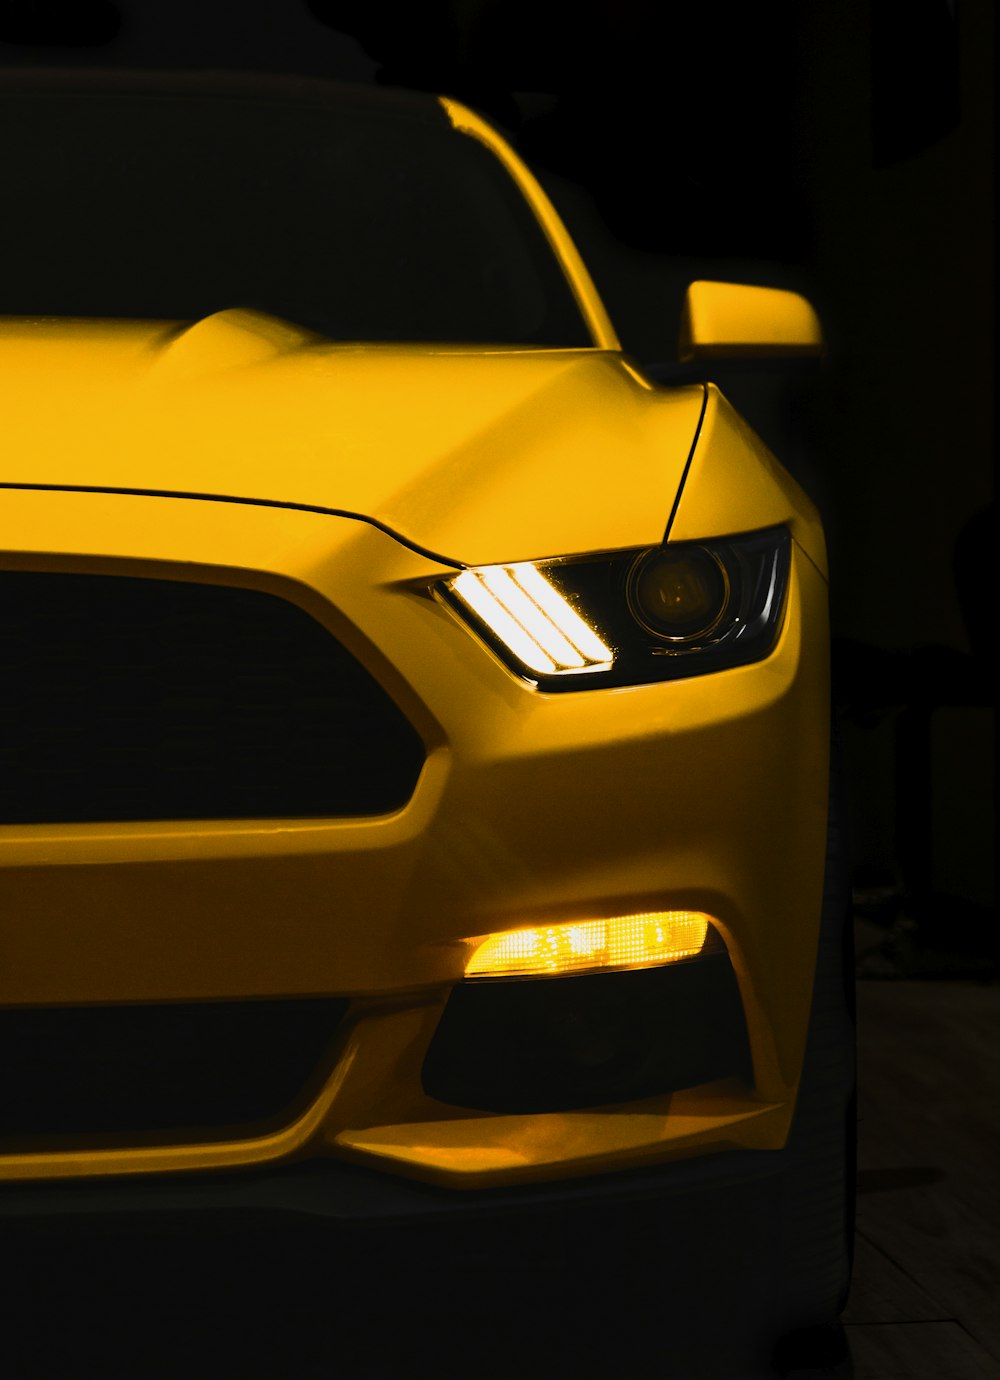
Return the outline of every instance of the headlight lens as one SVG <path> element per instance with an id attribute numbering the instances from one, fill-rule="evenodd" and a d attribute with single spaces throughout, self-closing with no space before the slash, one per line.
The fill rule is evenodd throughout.
<path id="1" fill-rule="evenodd" d="M 648 632 L 668 643 L 689 644 L 709 638 L 722 622 L 730 605 L 731 587 L 725 564 L 712 549 L 699 546 L 672 549 L 667 547 L 645 553 L 636 558 L 627 577 L 626 594 L 630 610 L 638 623 Z"/>
<path id="2" fill-rule="evenodd" d="M 601 555 L 470 569 L 442 583 L 438 590 L 514 671 L 541 689 L 557 691 L 627 685 L 699 675 L 760 660 L 771 651 L 781 625 L 788 582 L 790 538 L 786 528 L 773 529 L 704 543 L 685 542 Z"/>

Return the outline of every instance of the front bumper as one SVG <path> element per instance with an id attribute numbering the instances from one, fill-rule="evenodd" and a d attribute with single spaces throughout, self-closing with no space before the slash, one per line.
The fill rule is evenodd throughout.
<path id="1" fill-rule="evenodd" d="M 287 1124 L 160 1144 L 157 1139 L 20 1144 L 0 1154 L 0 1179 L 21 1181 L 258 1168 L 281 1162 L 334 1158 L 447 1187 L 480 1190 L 639 1168 L 714 1152 L 779 1150 L 787 1137 L 804 1046 L 822 894 L 827 772 L 826 583 L 795 546 L 785 627 L 773 655 L 756 665 L 674 683 L 548 697 L 526 688 L 479 644 L 429 590 L 448 570 L 362 522 L 257 506 L 135 496 L 7 491 L 0 542 L 7 567 L 137 575 L 241 584 L 289 598 L 315 616 L 378 678 L 422 736 L 429 754 L 412 798 L 400 811 L 376 818 L 2 826 L 0 830 L 0 923 L 4 956 L 0 1005 L 27 1006 L 341 996 L 352 1002 L 319 1089 Z M 660 908 L 703 910 L 715 917 L 739 981 L 752 1055 L 753 1083 L 732 1079 L 632 1102 L 574 1111 L 488 1114 L 435 1101 L 422 1088 L 422 1064 L 451 989 L 463 972 L 466 938 L 516 926 Z"/>
<path id="2" fill-rule="evenodd" d="M 458 1193 L 449 1188 L 330 1159 L 229 1172 L 218 1172 L 103 1178 L 99 1180 L 3 1185 L 0 1189 L 0 1221 L 125 1221 L 183 1215 L 198 1219 L 206 1214 L 319 1219 L 348 1226 L 391 1226 L 398 1223 L 443 1224 L 559 1212 L 574 1213 L 604 1207 L 658 1203 L 684 1210 L 693 1195 L 728 1190 L 758 1195 L 784 1171 L 787 1151 L 732 1150 L 664 1165 L 512 1187 L 473 1189 Z"/>

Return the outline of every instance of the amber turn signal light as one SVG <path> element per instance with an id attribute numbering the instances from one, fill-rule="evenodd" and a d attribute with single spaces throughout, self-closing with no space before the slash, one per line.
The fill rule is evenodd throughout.
<path id="1" fill-rule="evenodd" d="M 716 933 L 710 917 L 702 912 L 680 911 L 656 911 L 597 920 L 575 922 L 503 932 L 478 940 L 466 967 L 466 978 L 539 977 L 647 967 L 693 958 L 712 944 Z"/>

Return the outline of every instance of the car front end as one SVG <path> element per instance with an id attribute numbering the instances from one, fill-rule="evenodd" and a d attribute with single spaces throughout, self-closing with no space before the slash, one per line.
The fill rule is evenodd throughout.
<path id="1" fill-rule="evenodd" d="M 301 279 L 239 298 L 216 257 L 198 295 L 204 223 L 233 210 L 207 181 L 202 216 L 166 196 L 178 261 L 95 259 L 93 234 L 72 273 L 41 244 L 37 288 L 12 278 L 0 327 L 6 451 L 0 490 L 0 934 L 0 1037 L 4 1045 L 0 1209 L 15 1217 L 256 1205 L 350 1221 L 450 1217 L 671 1194 L 704 1228 L 706 1192 L 743 1184 L 758 1212 L 806 1140 L 830 1152 L 850 1097 L 849 1039 L 834 1000 L 829 1084 L 808 1073 L 839 920 L 830 917 L 827 569 L 822 529 L 813 505 L 713 384 L 697 379 L 662 388 L 623 353 L 579 256 L 533 177 L 489 125 L 458 105 L 421 98 L 383 122 L 383 98 L 367 94 L 344 121 L 337 100 L 296 87 L 278 108 L 248 89 L 163 103 L 157 76 L 117 87 L 72 75 L 51 98 L 15 87 L 11 98 L 75 170 L 74 130 L 90 149 L 134 110 L 136 178 L 157 149 L 187 167 L 174 112 L 199 120 L 218 145 L 217 176 L 230 176 L 235 141 L 296 140 L 305 108 L 383 209 L 335 226 L 339 256 L 254 181 L 254 209 L 277 218 L 264 232 L 237 216 L 219 242 L 252 280 L 280 223 L 312 259 Z M 690 293 L 681 344 L 693 355 L 814 352 L 819 330 L 803 299 L 703 283 Z M 406 253 L 376 242 L 370 266 L 343 265 L 392 220 L 379 197 L 421 198 L 398 169 L 411 165 L 445 177 L 454 156 L 475 226 L 498 175 L 504 220 L 490 253 L 469 254 L 466 229 L 407 226 Z M 778 1254 L 816 1287 L 792 1318 L 829 1312 L 844 1284 L 843 1145 L 822 1187 L 824 1226 Z M 328 259 L 338 269 L 326 317 L 297 308 Z M 114 205 L 129 244 L 153 232 L 130 187 Z M 25 243 L 45 237 L 42 191 L 25 199 Z M 417 157 L 400 161 L 384 130 L 411 121 Z M 526 249 L 509 252 L 510 226 L 527 214 Z M 819 1234 L 830 1260 L 798 1270 Z M 468 281 L 483 295 L 484 325 L 470 317 Z M 823 1116 L 805 1117 L 807 1081 Z M 375 293 L 370 329 L 356 324 Z"/>
<path id="2" fill-rule="evenodd" d="M 38 1034 L 20 1039 L 23 1096 L 38 1114 L 29 1139 L 7 1099 L 18 1147 L 0 1160 L 5 1178 L 25 1179 L 258 1165 L 322 1154 L 456 1187 L 505 1185 L 642 1165 L 728 1147 L 779 1148 L 786 1137 L 804 1043 L 822 878 L 826 795 L 826 589 L 812 511 L 790 483 L 738 492 L 759 445 L 714 390 L 685 389 L 663 401 L 606 356 L 561 361 L 591 405 L 601 386 L 653 414 L 636 446 L 648 465 L 687 471 L 672 523 L 676 551 L 734 542 L 731 513 L 745 512 L 748 531 L 785 534 L 785 560 L 766 656 L 719 670 L 644 653 L 616 685 L 615 663 L 556 682 L 518 662 L 452 594 L 460 573 L 505 568 L 579 569 L 581 553 L 517 545 L 521 504 L 446 517 L 472 534 L 458 547 L 396 495 L 391 520 L 447 549 L 444 557 L 380 522 L 290 504 L 63 487 L 6 487 L 3 497 L 8 651 L 20 648 L 4 711 L 11 732 L 3 824 L 6 1020 L 35 1022 Z M 196 1127 L 184 1102 L 157 1118 L 152 1082 L 177 1095 L 169 1053 L 185 1046 L 166 1019 L 158 1054 L 139 1033 L 154 1009 L 192 1025 L 218 1002 L 252 1027 L 267 1003 L 297 1002 L 314 1012 L 315 1063 L 299 1048 L 291 1061 L 301 1082 L 236 1107 L 237 1123 L 217 1124 L 229 1072 L 203 1049 L 187 1058 L 220 1081 Z M 491 973 L 468 971 L 488 936 L 683 912 L 708 918 L 696 952 Z M 46 1056 L 78 1093 L 86 1070 L 109 1094 L 109 1125 L 86 1118 L 85 1147 L 49 1101 Z M 627 567 L 670 515 L 632 487 L 607 525 Z M 594 527 L 586 462 L 569 438 L 580 486 L 560 498 Z M 170 382 L 159 402 L 175 419 L 203 387 Z M 517 470 L 537 484 L 564 482 L 562 455 Z M 336 347 L 303 346 L 299 367 L 340 369 Z M 346 366 L 370 374 L 401 364 L 389 351 Z M 728 477 L 725 527 L 703 509 Z M 243 371 L 240 388 L 261 398 L 263 365 Z M 129 1088 L 146 1109 L 132 1128 L 120 1103 Z M 325 631 L 339 661 L 317 667 Z M 40 1035 L 46 1010 L 66 1047 Z M 219 444 L 208 432 L 192 470 Z M 460 376 L 470 360 L 435 361 Z M 602 612 L 577 606 L 600 632 Z M 112 1080 L 114 1061 L 134 1064 Z"/>

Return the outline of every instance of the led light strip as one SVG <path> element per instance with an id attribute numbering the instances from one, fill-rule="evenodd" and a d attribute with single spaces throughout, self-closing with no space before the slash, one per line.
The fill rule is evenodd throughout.
<path id="1" fill-rule="evenodd" d="M 527 562 L 507 567 L 497 566 L 465 571 L 451 583 L 452 590 L 504 643 L 525 666 L 541 674 L 556 674 L 573 671 L 610 669 L 614 659 L 613 653 L 536 567 Z"/>
<path id="2" fill-rule="evenodd" d="M 566 600 L 539 571 L 536 567 L 528 563 L 520 563 L 510 568 L 513 578 L 546 616 L 563 631 L 585 660 L 584 664 L 596 665 L 606 663 L 610 665 L 613 660 L 612 652 Z"/>

